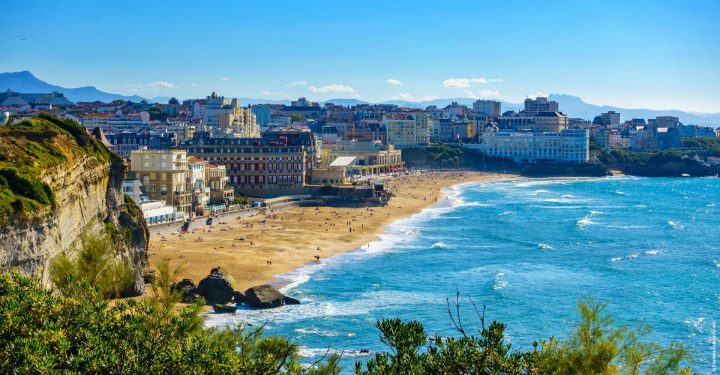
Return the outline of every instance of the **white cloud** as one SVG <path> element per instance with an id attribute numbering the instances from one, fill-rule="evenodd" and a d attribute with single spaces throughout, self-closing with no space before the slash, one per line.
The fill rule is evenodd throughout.
<path id="1" fill-rule="evenodd" d="M 309 84 L 305 81 L 294 81 L 284 85 L 287 87 L 302 86 L 306 86 Z"/>
<path id="2" fill-rule="evenodd" d="M 220 77 L 219 79 L 222 81 L 229 81 L 233 78 L 229 77 Z"/>
<path id="3" fill-rule="evenodd" d="M 176 89 L 178 86 L 172 83 L 164 81 L 157 81 L 150 83 L 145 83 L 125 84 L 124 86 L 127 90 L 137 92 L 151 92 L 165 90 L 169 90 Z"/>
<path id="4" fill-rule="evenodd" d="M 498 82 L 502 82 L 502 79 L 496 78 L 485 78 L 479 77 L 477 78 L 450 78 L 443 81 L 443 86 L 450 88 L 455 88 L 466 89 L 470 88 L 474 84 L 485 84 Z"/>
<path id="5" fill-rule="evenodd" d="M 309 91 L 315 93 L 353 93 L 356 91 L 352 87 L 341 84 L 332 84 L 318 87 L 311 85 L 308 88 Z"/>
<path id="6" fill-rule="evenodd" d="M 386 80 L 386 84 L 387 83 L 391 85 L 401 85 L 404 83 L 398 79 L 390 78 Z"/>
<path id="7" fill-rule="evenodd" d="M 483 98 L 499 98 L 501 95 L 499 91 L 493 90 L 483 89 L 485 90 L 480 90 L 477 94 L 472 91 L 473 90 L 466 89 L 462 91 L 469 97 L 474 99 Z"/>
<path id="8" fill-rule="evenodd" d="M 392 97 L 393 100 L 399 100 L 415 102 L 428 101 L 436 99 L 438 99 L 438 96 L 434 95 L 430 95 L 421 97 L 415 97 L 412 95 L 408 93 L 399 93 Z"/>
<path id="9" fill-rule="evenodd" d="M 262 91 L 261 94 L 266 97 L 289 97 L 291 96 L 287 93 L 283 92 L 276 92 Z"/>
<path id="10" fill-rule="evenodd" d="M 466 78 L 451 78 L 443 81 L 443 85 L 446 87 L 453 88 L 469 88 L 470 86 L 470 80 Z"/>

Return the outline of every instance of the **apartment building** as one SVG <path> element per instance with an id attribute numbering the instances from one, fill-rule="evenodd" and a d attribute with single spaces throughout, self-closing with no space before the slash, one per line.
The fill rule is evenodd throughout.
<path id="1" fill-rule="evenodd" d="M 589 134 L 587 129 L 568 129 L 558 132 L 537 133 L 529 132 L 511 132 L 503 131 L 483 133 L 483 142 L 479 148 L 480 152 L 490 156 L 507 158 L 519 163 L 533 163 L 539 161 L 547 161 L 569 163 L 580 163 L 589 161 Z"/>
<path id="2" fill-rule="evenodd" d="M 169 205 L 175 207 L 177 211 L 183 212 L 186 216 L 190 215 L 192 208 L 192 192 L 187 185 L 188 160 L 186 151 L 180 150 L 156 150 L 141 149 L 131 152 L 131 172 L 140 182 L 143 186 L 145 195 L 151 199 L 164 201 Z"/>
<path id="3" fill-rule="evenodd" d="M 221 138 L 211 137 L 210 133 L 198 131 L 194 134 L 193 138 L 182 142 L 179 147 L 186 149 L 187 153 L 215 164 L 225 165 L 229 184 L 234 187 L 236 193 L 245 195 L 265 198 L 286 195 L 298 194 L 303 192 L 306 178 L 307 154 L 303 145 L 294 145 L 288 144 L 287 140 L 281 138 L 277 141 L 268 141 L 261 138 Z"/>

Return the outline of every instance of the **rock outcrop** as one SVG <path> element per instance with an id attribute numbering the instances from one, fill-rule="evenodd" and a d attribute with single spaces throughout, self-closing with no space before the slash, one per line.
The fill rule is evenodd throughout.
<path id="1" fill-rule="evenodd" d="M 261 285 L 250 288 L 245 291 L 245 304 L 259 308 L 272 308 L 285 305 L 298 304 L 301 302 L 296 299 L 285 296 L 273 287 L 269 285 Z"/>
<path id="2" fill-rule="evenodd" d="M 180 294 L 181 302 L 184 303 L 193 303 L 197 302 L 198 296 L 197 292 L 197 288 L 195 284 L 192 280 L 186 278 L 178 283 L 172 286 L 172 291 Z"/>
<path id="3" fill-rule="evenodd" d="M 51 259 L 61 253 L 71 253 L 81 245 L 82 236 L 104 236 L 111 229 L 122 234 L 116 242 L 117 257 L 132 264 L 137 276 L 134 285 L 124 294 L 137 295 L 143 293 L 144 285 L 142 271 L 146 264 L 149 233 L 141 212 L 132 202 L 123 198 L 122 185 L 128 169 L 121 159 L 110 152 L 75 122 L 46 115 L 42 115 L 20 124 L 0 127 L 0 176 L 21 176 L 14 179 L 0 178 L 0 271 L 16 270 L 49 283 L 49 264 Z"/>
<path id="4" fill-rule="evenodd" d="M 233 300 L 235 296 L 234 284 L 228 273 L 220 267 L 216 267 L 211 270 L 209 275 L 200 281 L 196 290 L 198 294 L 205 298 L 206 303 L 212 305 L 220 304 L 224 305 Z"/>

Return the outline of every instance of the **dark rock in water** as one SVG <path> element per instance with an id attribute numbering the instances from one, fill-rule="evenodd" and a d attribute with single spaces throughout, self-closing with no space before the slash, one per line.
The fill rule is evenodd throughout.
<path id="1" fill-rule="evenodd" d="M 171 290 L 180 294 L 182 303 L 193 303 L 197 302 L 197 288 L 193 281 L 186 278 L 176 284 L 172 284 Z"/>
<path id="2" fill-rule="evenodd" d="M 235 313 L 238 307 L 231 305 L 217 304 L 213 304 L 213 309 L 215 313 Z"/>
<path id="3" fill-rule="evenodd" d="M 299 304 L 300 302 L 296 299 L 285 296 L 270 285 L 261 285 L 250 288 L 245 291 L 245 303 L 251 306 L 259 308 L 273 308 L 288 304 Z"/>
<path id="4" fill-rule="evenodd" d="M 284 304 L 289 305 L 295 305 L 300 304 L 300 301 L 296 299 L 291 297 L 285 296 L 284 299 Z"/>
<path id="5" fill-rule="evenodd" d="M 216 304 L 226 304 L 231 301 L 235 295 L 235 292 L 228 273 L 220 267 L 217 267 L 212 269 L 210 273 L 207 277 L 200 281 L 195 292 L 205 298 L 207 304 L 215 305 Z"/>
<path id="6" fill-rule="evenodd" d="M 245 297 L 242 292 L 236 291 L 235 290 L 233 298 L 233 302 L 238 303 L 244 303 L 245 301 Z"/>

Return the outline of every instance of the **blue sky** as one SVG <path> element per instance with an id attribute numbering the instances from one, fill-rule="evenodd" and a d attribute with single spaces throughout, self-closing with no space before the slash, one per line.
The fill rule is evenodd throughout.
<path id="1" fill-rule="evenodd" d="M 146 96 L 203 97 L 213 90 L 226 96 L 283 99 L 305 96 L 317 100 L 353 97 L 370 101 L 464 97 L 486 97 L 518 102 L 530 95 L 553 93 L 574 94 L 593 104 L 709 112 L 720 112 L 720 1 L 324 1 L 186 1 L 51 1 L 5 0 L 0 5 L 4 28 L 0 36 L 0 71 L 29 70 L 43 80 L 66 87 L 93 85 L 105 91 Z"/>

